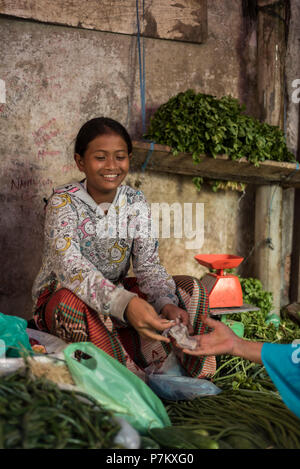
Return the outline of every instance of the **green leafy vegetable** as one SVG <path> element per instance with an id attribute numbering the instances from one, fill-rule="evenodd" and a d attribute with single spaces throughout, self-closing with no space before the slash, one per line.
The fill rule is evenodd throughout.
<path id="1" fill-rule="evenodd" d="M 235 161 L 244 157 L 250 162 L 257 166 L 265 160 L 284 161 L 295 161 L 294 155 L 288 150 L 284 134 L 280 128 L 260 121 L 244 113 L 246 107 L 241 105 L 238 100 L 230 96 L 225 96 L 220 99 L 208 94 L 196 93 L 192 90 L 188 90 L 173 97 L 167 102 L 159 107 L 151 119 L 146 138 L 171 147 L 174 155 L 183 152 L 191 153 L 195 163 L 201 162 L 201 155 L 205 154 L 214 157 L 219 154 L 225 154 Z M 199 178 L 194 178 L 194 182 L 199 190 L 200 184 Z"/>

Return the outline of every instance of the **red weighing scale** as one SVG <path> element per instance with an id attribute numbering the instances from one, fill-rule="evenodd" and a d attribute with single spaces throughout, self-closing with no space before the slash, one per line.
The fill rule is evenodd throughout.
<path id="1" fill-rule="evenodd" d="M 243 312 L 258 311 L 258 307 L 244 303 L 241 285 L 237 276 L 223 271 L 226 269 L 231 269 L 237 267 L 243 261 L 243 257 L 240 257 L 228 254 L 199 254 L 194 257 L 200 264 L 210 269 L 216 270 L 216 273 L 209 272 L 201 279 L 201 283 L 206 287 L 209 297 L 210 316 L 221 316 L 221 321 L 225 323 L 235 331 L 241 338 L 244 332 L 244 328 L 242 322 L 233 321 L 226 318 L 227 314 L 234 314 Z"/>

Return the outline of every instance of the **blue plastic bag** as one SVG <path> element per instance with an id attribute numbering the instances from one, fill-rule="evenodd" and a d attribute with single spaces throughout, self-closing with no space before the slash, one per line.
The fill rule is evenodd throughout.
<path id="1" fill-rule="evenodd" d="M 190 400 L 200 396 L 219 394 L 222 390 L 209 381 L 204 379 L 190 378 L 179 362 L 174 352 L 171 352 L 164 362 L 162 366 L 158 367 L 150 365 L 146 370 L 147 376 L 147 382 L 149 386 L 153 391 L 158 396 L 162 399 L 173 401 L 182 400 Z"/>
<path id="2" fill-rule="evenodd" d="M 153 392 L 148 385 L 119 362 L 91 343 L 89 342 L 71 343 L 64 351 L 65 359 L 72 377 L 76 384 L 80 389 L 93 397 L 105 408 L 113 412 L 116 416 L 121 417 L 128 421 L 139 433 L 146 434 L 149 428 L 169 426 L 171 423 L 167 413 L 161 401 Z M 82 357 L 79 362 L 75 357 L 75 352 L 82 352 L 87 358 Z"/>
<path id="3" fill-rule="evenodd" d="M 32 354 L 32 349 L 30 344 L 28 335 L 26 331 L 27 325 L 27 321 L 22 318 L 14 316 L 6 315 L 0 312 L 0 355 L 12 358 L 20 357 L 20 354 L 26 352 L 26 351 Z"/>
<path id="4" fill-rule="evenodd" d="M 183 400 L 191 400 L 197 397 L 219 394 L 222 390 L 208 380 L 202 379 L 198 379 L 185 376 L 176 376 L 161 374 L 154 374 L 156 373 L 148 375 L 148 383 L 151 388 L 160 398 L 172 401 Z"/>

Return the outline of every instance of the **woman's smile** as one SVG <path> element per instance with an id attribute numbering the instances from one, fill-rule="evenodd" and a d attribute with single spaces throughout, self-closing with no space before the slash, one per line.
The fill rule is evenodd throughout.
<path id="1" fill-rule="evenodd" d="M 75 159 L 79 170 L 85 173 L 87 181 L 87 191 L 97 203 L 112 202 L 116 194 L 117 188 L 121 184 L 128 173 L 129 169 L 129 163 L 131 155 L 128 155 L 128 151 L 127 144 L 120 135 L 113 133 L 101 135 L 90 142 L 83 157 L 75 153 Z"/>
<path id="2" fill-rule="evenodd" d="M 119 176 L 119 174 L 111 174 L 109 175 L 102 175 L 104 178 L 105 179 L 109 181 L 113 181 L 117 179 Z"/>

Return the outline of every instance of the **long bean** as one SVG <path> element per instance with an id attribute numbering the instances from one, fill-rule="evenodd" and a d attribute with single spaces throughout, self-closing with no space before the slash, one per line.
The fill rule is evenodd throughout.
<path id="1" fill-rule="evenodd" d="M 113 442 L 115 436 L 119 430 L 119 424 L 114 420 L 113 416 L 109 411 L 105 410 L 92 398 L 82 393 L 76 393 L 60 389 L 57 385 L 48 381 L 44 378 L 32 379 L 27 371 L 25 376 L 18 372 L 6 377 L 0 377 L 0 448 L 6 449 L 25 448 L 53 449 L 58 448 L 96 448 L 105 449 L 117 447 Z"/>
<path id="2" fill-rule="evenodd" d="M 202 397 L 189 401 L 173 403 L 166 403 L 166 408 L 173 425 L 197 427 L 207 431 L 212 439 L 231 443 L 239 435 L 241 441 L 248 441 L 258 448 L 285 448 L 290 449 L 295 448 L 300 449 L 300 420 L 290 412 L 280 398 L 272 392 L 245 390 L 237 390 L 235 391 L 224 391 L 218 395 Z"/>

